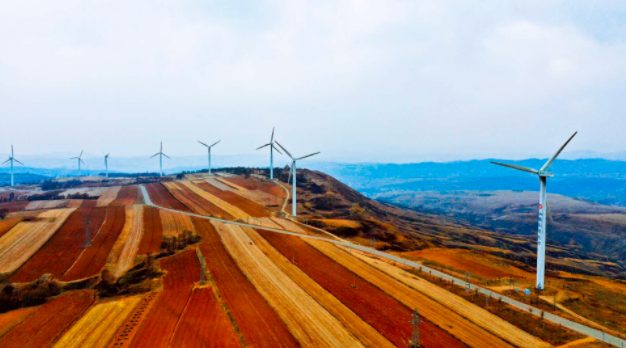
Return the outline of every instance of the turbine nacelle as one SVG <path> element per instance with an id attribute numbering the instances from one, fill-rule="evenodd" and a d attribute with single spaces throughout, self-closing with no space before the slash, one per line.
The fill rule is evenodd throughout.
<path id="1" fill-rule="evenodd" d="M 547 178 L 555 176 L 553 172 L 545 171 L 538 171 L 537 174 L 539 177 L 543 177 Z"/>

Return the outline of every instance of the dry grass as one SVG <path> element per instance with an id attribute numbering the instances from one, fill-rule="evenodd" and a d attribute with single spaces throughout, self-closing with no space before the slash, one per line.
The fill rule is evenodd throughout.
<path id="1" fill-rule="evenodd" d="M 281 270 L 335 317 L 367 347 L 387 347 L 391 348 L 395 346 L 367 323 L 360 317 L 353 312 L 335 297 L 323 288 L 289 260 L 287 259 L 254 230 L 249 228 L 243 228 L 248 235 L 270 260 L 274 262 Z"/>
<path id="2" fill-rule="evenodd" d="M 221 181 L 217 180 L 214 178 L 205 178 L 204 180 L 209 184 L 221 190 L 230 191 L 236 191 L 237 189 L 224 183 Z"/>
<path id="3" fill-rule="evenodd" d="M 216 178 L 217 181 L 222 182 L 222 183 L 235 189 L 241 191 L 247 191 L 248 189 L 242 186 L 236 184 L 227 180 L 220 178 Z"/>
<path id="4" fill-rule="evenodd" d="M 133 266 L 134 261 L 143 233 L 143 205 L 126 206 L 126 217 L 123 229 L 118 239 L 114 245 L 107 259 L 107 267 L 112 274 L 117 278 L 127 270 Z"/>
<path id="5" fill-rule="evenodd" d="M 38 214 L 38 217 L 42 219 L 41 221 L 27 222 L 21 222 L 10 230 L 0 238 L 0 273 L 11 273 L 15 271 L 46 243 L 61 226 L 75 209 L 60 209 L 56 210 L 51 210 Z"/>
<path id="6" fill-rule="evenodd" d="M 340 227 L 358 229 L 362 227 L 361 223 L 357 221 L 341 219 L 322 219 L 321 221 L 326 225 L 328 226 L 335 227 L 335 228 Z"/>
<path id="7" fill-rule="evenodd" d="M 522 347 L 551 347 L 551 345 L 537 338 L 482 308 L 444 289 L 425 280 L 408 273 L 400 268 L 385 262 L 376 261 L 359 252 L 354 252 L 353 255 L 363 261 L 438 302 L 490 332 L 509 342 Z"/>
<path id="8" fill-rule="evenodd" d="M 270 206 L 279 207 L 281 206 L 284 200 L 268 193 L 262 191 L 256 190 L 250 190 L 244 191 L 234 190 L 232 192 L 242 197 L 250 200 L 258 204 L 266 207 Z"/>
<path id="9" fill-rule="evenodd" d="M 106 347 L 126 318 L 140 301 L 143 296 L 135 296 L 115 301 L 110 301 L 98 304 L 94 306 L 64 334 L 58 342 L 54 346 L 54 348 L 69 348 L 92 347 L 90 348 Z"/>
<path id="10" fill-rule="evenodd" d="M 188 181 L 180 182 L 187 187 L 192 191 L 198 195 L 234 217 L 236 219 L 245 219 L 251 216 L 242 210 L 200 188 L 192 183 Z"/>
<path id="11" fill-rule="evenodd" d="M 160 213 L 163 235 L 167 237 L 177 236 L 181 234 L 185 231 L 189 231 L 195 234 L 195 228 L 189 216 L 185 214 L 176 213 L 169 211 L 164 210 L 160 210 L 159 215 Z"/>
<path id="12" fill-rule="evenodd" d="M 410 308 L 418 308 L 422 316 L 468 345 L 475 348 L 500 347 L 513 347 L 513 346 L 456 313 L 445 306 L 404 284 L 366 263 L 359 260 L 349 253 L 329 243 L 313 240 L 305 241 L 332 259 L 393 297 Z"/>
<path id="13" fill-rule="evenodd" d="M 283 227 L 282 226 L 278 224 L 270 218 L 265 217 L 261 218 L 254 218 L 252 217 L 246 220 L 250 224 L 264 227 L 269 228 L 279 229 L 283 229 Z"/>
<path id="14" fill-rule="evenodd" d="M 304 234 L 309 234 L 301 227 L 297 224 L 289 220 L 275 217 L 270 218 L 282 227 L 282 229 L 292 232 L 294 232 Z"/>
<path id="15" fill-rule="evenodd" d="M 363 347 L 360 341 L 356 338 L 334 317 L 291 279 L 262 252 L 239 226 L 229 225 L 217 222 L 213 222 L 226 248 L 243 272 L 259 292 L 273 308 L 286 325 L 289 330 L 302 346 L 315 347 Z"/>
<path id="16" fill-rule="evenodd" d="M 25 208 L 25 210 L 31 210 L 52 209 L 65 208 L 69 202 L 69 200 L 45 200 L 41 201 L 33 201 L 28 204 Z"/>
<path id="17" fill-rule="evenodd" d="M 121 188 L 121 186 L 114 186 L 106 189 L 100 196 L 97 201 L 96 207 L 100 207 L 107 206 L 116 199 Z"/>

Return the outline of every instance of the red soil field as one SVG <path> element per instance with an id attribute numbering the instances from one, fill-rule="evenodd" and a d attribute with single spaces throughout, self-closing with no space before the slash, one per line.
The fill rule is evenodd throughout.
<path id="1" fill-rule="evenodd" d="M 161 268 L 168 273 L 163 279 L 164 290 L 157 299 L 154 305 L 139 329 L 130 346 L 131 347 L 167 348 L 170 340 L 189 299 L 194 282 L 199 281 L 201 270 L 199 261 L 195 250 L 189 250 L 161 260 Z"/>
<path id="2" fill-rule="evenodd" d="M 276 184 L 269 182 L 259 182 L 251 178 L 246 179 L 240 176 L 233 176 L 231 177 L 225 177 L 221 179 L 232 183 L 250 190 L 257 190 L 262 191 L 280 198 L 285 198 L 286 194 L 285 190 Z"/>
<path id="3" fill-rule="evenodd" d="M 107 258 L 122 230 L 125 223 L 126 214 L 123 206 L 112 207 L 106 207 L 106 217 L 104 223 L 91 242 L 92 246 L 85 249 L 67 272 L 63 275 L 62 280 L 68 281 L 86 278 L 99 274 L 106 263 Z"/>
<path id="4" fill-rule="evenodd" d="M 143 219 L 144 227 L 144 231 L 137 254 L 146 254 L 150 253 L 154 254 L 159 252 L 162 240 L 162 228 L 160 215 L 158 209 L 150 206 L 145 206 Z"/>
<path id="5" fill-rule="evenodd" d="M 360 277 L 351 272 L 309 245 L 298 237 L 257 230 L 265 239 L 284 256 L 290 260 L 295 259 L 295 264 L 310 277 L 395 345 L 399 347 L 408 347 L 407 341 L 411 336 L 413 330 L 410 321 L 412 317 L 412 310 Z M 421 318 L 420 329 L 423 347 L 467 347 L 464 344 L 426 319 Z M 351 287 L 355 281 L 357 288 Z"/>
<path id="6" fill-rule="evenodd" d="M 198 183 L 194 182 L 197 186 L 219 198 L 239 208 L 248 214 L 253 217 L 265 217 L 269 216 L 264 207 L 256 203 L 229 191 L 224 191 L 220 190 L 214 186 L 203 181 Z"/>
<path id="7" fill-rule="evenodd" d="M 97 203 L 97 200 L 95 199 L 88 199 L 90 200 L 84 199 L 81 204 L 80 208 L 95 208 Z"/>
<path id="8" fill-rule="evenodd" d="M 122 206 L 135 204 L 138 198 L 139 194 L 139 190 L 137 186 L 123 186 L 118 193 L 117 197 L 114 201 L 109 204 L 115 206 Z"/>
<path id="9" fill-rule="evenodd" d="M 31 202 L 28 201 L 12 201 L 14 202 L 10 202 L 0 203 L 0 210 L 6 210 L 9 212 L 23 211 L 26 206 Z"/>
<path id="10" fill-rule="evenodd" d="M 197 194 L 192 191 L 187 187 L 182 184 L 178 186 L 182 189 L 173 191 L 174 196 L 190 208 L 193 212 L 197 214 L 217 217 L 230 220 L 234 220 L 234 217 L 220 208 L 201 197 Z"/>
<path id="11" fill-rule="evenodd" d="M 178 324 L 170 345 L 171 348 L 216 347 L 242 347 L 241 343 L 223 308 L 219 304 L 211 288 L 202 288 L 198 289 L 194 289 L 184 312 Z"/>
<path id="12" fill-rule="evenodd" d="M 275 312 L 244 275 L 223 245 L 213 225 L 206 219 L 192 217 L 193 222 L 202 239 L 200 249 L 205 257 L 205 261 L 218 288 L 221 296 L 227 306 L 247 344 L 253 347 L 299 347 L 298 343 Z"/>
<path id="13" fill-rule="evenodd" d="M 63 334 L 91 305 L 95 300 L 95 292 L 86 290 L 75 291 L 67 292 L 54 298 L 39 308 L 21 322 L 0 337 L 0 347 L 7 348 L 46 348 L 52 346 L 54 342 L 60 338 Z"/>
<path id="14" fill-rule="evenodd" d="M 151 199 L 153 203 L 161 207 L 173 209 L 181 211 L 190 212 L 191 210 L 186 206 L 174 197 L 161 183 L 157 183 L 145 185 L 145 186 Z"/>
<path id="15" fill-rule="evenodd" d="M 85 216 L 89 215 L 90 239 L 92 240 L 102 225 L 106 215 L 106 208 L 97 208 L 95 209 L 78 209 L 72 213 L 61 227 L 40 250 L 39 250 L 8 279 L 12 282 L 30 282 L 38 279 L 44 274 L 51 274 L 53 278 L 60 279 L 73 264 L 84 249 L 85 241 Z"/>
<path id="16" fill-rule="evenodd" d="M 0 221 L 0 237 L 10 230 L 12 228 L 23 219 L 19 218 L 16 218 L 14 219 L 9 219 Z"/>

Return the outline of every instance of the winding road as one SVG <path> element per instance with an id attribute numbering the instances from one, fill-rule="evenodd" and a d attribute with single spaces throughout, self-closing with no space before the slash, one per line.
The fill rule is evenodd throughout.
<path id="1" fill-rule="evenodd" d="M 140 188 L 144 198 L 145 204 L 157 208 L 177 213 L 184 214 L 200 218 L 236 225 L 301 237 L 315 239 L 356 249 L 412 267 L 416 268 L 420 268 L 436 276 L 458 284 L 467 284 L 464 280 L 449 275 L 417 263 L 364 246 L 358 245 L 343 241 L 308 235 L 255 225 L 234 221 L 221 219 L 213 217 L 156 206 L 151 200 L 147 191 L 142 184 Z M 587 326 L 561 317 L 548 312 L 544 312 L 544 319 L 553 323 L 558 324 L 577 332 L 594 338 L 620 348 L 626 348 L 626 340 L 622 339 Z M 523 303 L 503 295 L 498 294 L 504 302 L 523 311 L 528 312 L 540 318 L 542 310 L 538 308 Z M 487 289 L 470 284 L 471 289 L 490 296 L 495 295 L 492 290 Z"/>

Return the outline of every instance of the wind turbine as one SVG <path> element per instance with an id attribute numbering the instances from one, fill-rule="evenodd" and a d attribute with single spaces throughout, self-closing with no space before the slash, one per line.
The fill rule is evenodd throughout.
<path id="1" fill-rule="evenodd" d="M 546 214 L 551 214 L 547 201 L 546 186 L 547 178 L 553 177 L 554 173 L 547 171 L 562 151 L 574 137 L 577 133 L 576 131 L 555 154 L 538 170 L 522 166 L 515 165 L 496 162 L 491 162 L 491 163 L 531 173 L 537 175 L 540 181 L 540 196 L 539 213 L 538 236 L 537 267 L 537 271 L 536 288 L 539 290 L 544 290 L 545 274 L 545 261 L 546 239 Z"/>
<path id="2" fill-rule="evenodd" d="M 270 146 L 270 178 L 273 182 L 273 150 L 275 150 L 280 153 L 283 154 L 275 147 L 274 142 L 274 132 L 275 128 L 273 128 L 270 142 L 256 149 L 258 150 L 265 147 Z"/>
<path id="3" fill-rule="evenodd" d="M 108 158 L 110 154 L 110 153 L 104 156 L 105 172 L 105 177 L 108 178 Z"/>
<path id="4" fill-rule="evenodd" d="M 77 159 L 78 165 L 78 169 L 79 173 L 78 175 L 80 178 L 81 174 L 81 161 L 84 165 L 85 164 L 83 160 L 81 159 L 83 152 L 83 150 L 81 150 L 80 156 L 71 158 L 69 159 Z"/>
<path id="5" fill-rule="evenodd" d="M 222 141 L 220 140 L 218 140 L 218 141 L 211 145 L 210 146 L 202 142 L 198 141 L 198 142 L 208 148 L 208 174 L 211 175 L 211 148 L 220 142 Z"/>
<path id="6" fill-rule="evenodd" d="M 296 201 L 297 203 L 296 194 L 296 161 L 304 159 L 318 154 L 321 152 L 316 152 L 308 155 L 297 158 L 294 158 L 277 140 L 276 142 L 279 146 L 292 160 L 292 164 L 288 182 L 288 184 L 293 172 L 294 181 L 292 187 L 293 187 L 292 202 L 292 216 L 295 217 L 297 216 L 297 206 Z"/>
<path id="7" fill-rule="evenodd" d="M 21 162 L 14 158 L 13 144 L 12 146 L 11 144 L 11 155 L 8 160 L 3 163 L 4 164 L 8 162 L 10 162 L 11 172 L 11 186 L 14 186 L 14 162 L 16 162 L 22 165 L 23 165 Z"/>
<path id="8" fill-rule="evenodd" d="M 152 158 L 158 155 L 160 156 L 160 174 L 161 178 L 163 176 L 162 161 L 163 156 L 167 157 L 168 159 L 172 159 L 171 158 L 162 152 L 162 143 L 161 141 L 160 150 L 160 151 L 154 155 L 149 158 Z"/>

